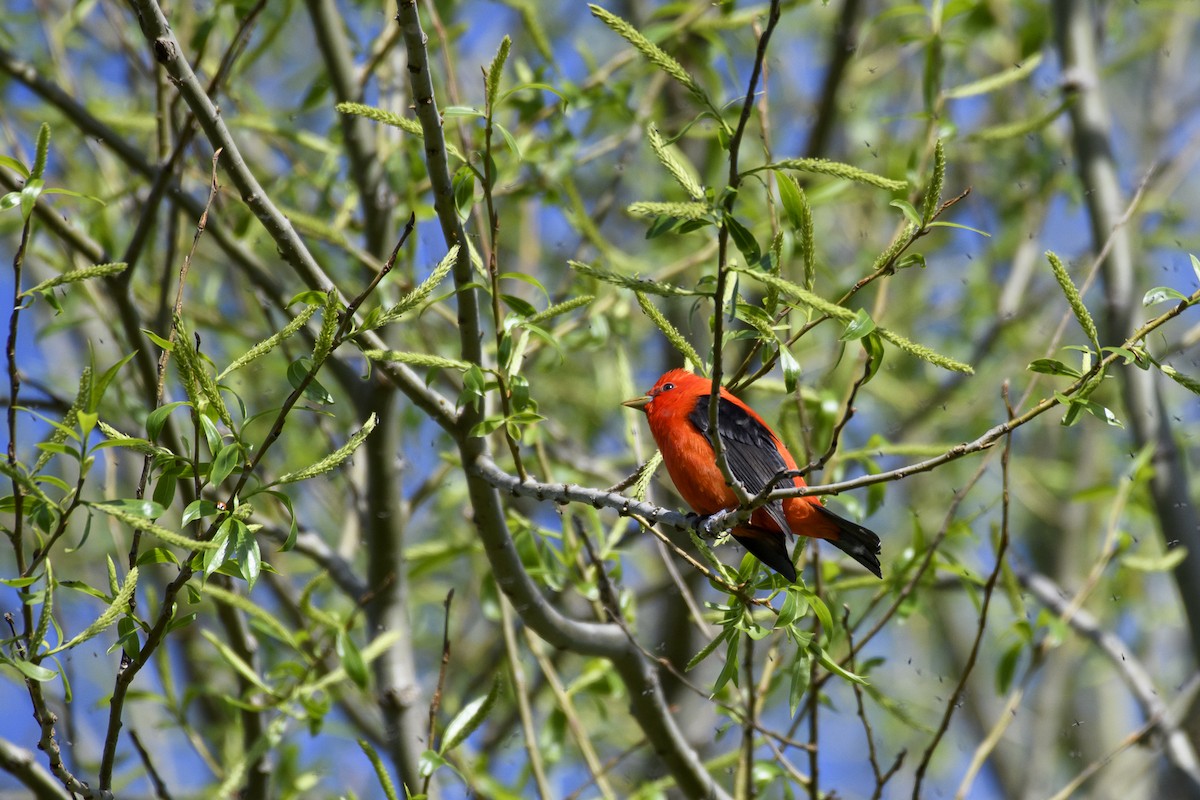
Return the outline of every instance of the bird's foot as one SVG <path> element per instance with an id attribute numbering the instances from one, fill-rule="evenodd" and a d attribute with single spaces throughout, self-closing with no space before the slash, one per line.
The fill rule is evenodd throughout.
<path id="1" fill-rule="evenodd" d="M 721 511 L 710 515 L 701 515 L 691 511 L 687 515 L 688 520 L 699 535 L 707 539 L 717 539 L 724 531 L 723 522 L 728 515 L 727 511 Z"/>

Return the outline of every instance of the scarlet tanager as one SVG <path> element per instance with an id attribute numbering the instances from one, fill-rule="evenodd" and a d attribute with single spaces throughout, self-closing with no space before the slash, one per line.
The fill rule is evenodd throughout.
<path id="1" fill-rule="evenodd" d="M 712 382 L 681 368 L 666 372 L 645 396 L 625 401 L 622 405 L 643 410 L 668 472 L 680 495 L 696 513 L 706 516 L 737 507 L 737 498 L 720 473 L 711 442 L 709 407 Z M 868 529 L 825 508 L 818 497 L 796 497 L 773 501 L 756 510 L 747 524 L 736 527 L 731 535 L 759 560 L 794 583 L 797 574 L 787 548 L 787 534 L 825 539 L 845 552 L 877 577 L 881 577 L 879 537 Z M 730 471 L 751 497 L 759 493 L 780 471 L 797 469 L 796 462 L 775 433 L 759 415 L 722 386 L 717 416 L 720 440 Z M 790 479 L 796 487 L 807 486 L 802 477 Z M 788 486 L 786 478 L 776 485 Z"/>

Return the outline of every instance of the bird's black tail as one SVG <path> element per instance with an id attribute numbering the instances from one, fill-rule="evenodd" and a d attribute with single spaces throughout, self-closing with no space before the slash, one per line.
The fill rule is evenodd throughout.
<path id="1" fill-rule="evenodd" d="M 797 578 L 796 570 L 787 549 L 786 537 L 778 532 L 747 525 L 734 530 L 733 537 L 751 554 L 765 565 L 782 575 L 790 582 L 795 582 Z"/>
<path id="2" fill-rule="evenodd" d="M 859 524 L 841 517 L 822 505 L 814 504 L 815 508 L 836 525 L 838 532 L 837 538 L 827 538 L 829 542 L 846 553 L 877 577 L 882 577 L 879 555 L 881 551 L 881 543 L 878 535 Z"/>

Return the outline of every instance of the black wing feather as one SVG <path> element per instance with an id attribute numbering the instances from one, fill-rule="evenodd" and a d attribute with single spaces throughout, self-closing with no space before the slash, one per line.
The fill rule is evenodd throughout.
<path id="1" fill-rule="evenodd" d="M 718 408 L 718 427 L 722 447 L 732 474 L 752 497 L 760 493 L 778 473 L 788 468 L 778 451 L 774 437 L 764 425 L 734 403 L 722 396 Z M 699 397 L 688 420 L 711 442 L 709 419 L 710 394 Z M 775 500 L 763 507 L 784 531 L 790 531 L 781 500 Z"/>

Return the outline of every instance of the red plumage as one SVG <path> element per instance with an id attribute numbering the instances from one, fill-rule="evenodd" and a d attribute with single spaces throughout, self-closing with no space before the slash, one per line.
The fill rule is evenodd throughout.
<path id="1" fill-rule="evenodd" d="M 697 514 L 708 515 L 737 506 L 736 496 L 721 475 L 709 437 L 711 382 L 683 369 L 665 372 L 646 396 L 627 401 L 625 405 L 643 410 L 670 477 L 682 497 Z M 825 539 L 846 552 L 876 576 L 880 576 L 880 538 L 871 531 L 826 509 L 818 497 L 798 497 L 775 501 L 756 510 L 748 523 L 733 530 L 731 534 L 762 562 L 794 582 L 797 574 L 788 552 L 785 533 Z M 797 470 L 797 464 L 776 434 L 750 407 L 722 387 L 718 412 L 718 430 L 730 470 L 751 497 L 759 493 L 780 470 Z M 795 486 L 806 486 L 802 477 L 792 479 Z"/>

